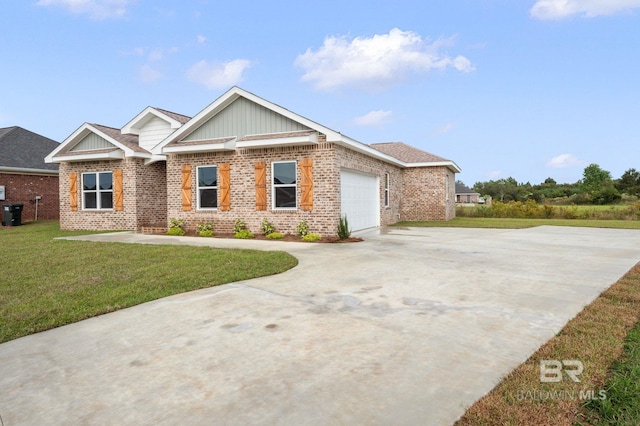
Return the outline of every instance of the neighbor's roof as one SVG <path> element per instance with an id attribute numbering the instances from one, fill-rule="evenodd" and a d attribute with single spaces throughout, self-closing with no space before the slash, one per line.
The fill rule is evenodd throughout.
<path id="1" fill-rule="evenodd" d="M 455 185 L 455 193 L 458 194 L 480 194 L 475 191 L 460 183 L 456 182 Z"/>
<path id="2" fill-rule="evenodd" d="M 371 147 L 383 153 L 398 159 L 406 163 L 423 163 L 444 162 L 451 161 L 449 160 L 408 145 L 402 142 L 388 142 L 386 143 L 378 143 L 370 144 Z"/>
<path id="3" fill-rule="evenodd" d="M 59 146 L 58 142 L 17 126 L 5 128 L 0 128 L 0 168 L 25 169 L 58 171 L 58 164 L 46 164 L 43 159 L 53 150 Z"/>

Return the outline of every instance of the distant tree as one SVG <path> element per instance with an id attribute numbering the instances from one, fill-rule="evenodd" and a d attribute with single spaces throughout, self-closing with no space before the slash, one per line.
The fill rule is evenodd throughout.
<path id="1" fill-rule="evenodd" d="M 549 177 L 542 183 L 547 186 L 556 186 L 557 184 L 557 183 L 553 178 Z"/>
<path id="2" fill-rule="evenodd" d="M 581 186 L 583 193 L 589 197 L 594 204 L 607 204 L 614 203 L 620 200 L 621 197 L 619 192 L 615 187 L 612 180 L 610 172 L 603 169 L 598 165 L 594 163 L 592 163 L 583 170 L 583 178 Z"/>
<path id="3" fill-rule="evenodd" d="M 601 168 L 598 164 L 592 163 L 584 169 L 583 174 L 582 187 L 585 192 L 590 193 L 599 190 L 603 188 L 605 184 L 611 182 L 612 180 L 610 172 L 605 170 Z"/>
<path id="4" fill-rule="evenodd" d="M 633 168 L 631 168 L 624 172 L 620 179 L 615 182 L 615 187 L 621 192 L 629 195 L 636 196 L 640 196 L 640 172 Z"/>

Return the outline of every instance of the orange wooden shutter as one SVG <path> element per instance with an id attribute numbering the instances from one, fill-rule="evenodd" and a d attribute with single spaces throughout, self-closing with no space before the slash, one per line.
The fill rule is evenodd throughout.
<path id="1" fill-rule="evenodd" d="M 256 204 L 256 210 L 267 210 L 266 201 L 266 167 L 264 162 L 256 162 L 255 165 L 255 172 Z"/>
<path id="2" fill-rule="evenodd" d="M 77 189 L 77 173 L 74 172 L 69 175 L 69 183 L 70 205 L 70 211 L 77 211 L 78 204 Z"/>
<path id="3" fill-rule="evenodd" d="M 123 173 L 121 169 L 117 169 L 113 171 L 114 179 L 114 206 L 116 211 L 123 211 Z"/>
<path id="4" fill-rule="evenodd" d="M 182 211 L 190 211 L 192 202 L 191 185 L 191 165 L 182 165 L 182 183 L 181 187 L 182 199 Z"/>
<path id="5" fill-rule="evenodd" d="M 219 188 L 221 193 L 220 198 L 220 211 L 228 211 L 231 209 L 230 194 L 230 166 L 228 163 L 220 164 L 220 169 L 219 180 L 220 178 Z"/>
<path id="6" fill-rule="evenodd" d="M 302 160 L 300 164 L 301 172 L 301 197 L 300 206 L 301 210 L 305 211 L 309 211 L 313 210 L 313 160 L 309 158 Z"/>

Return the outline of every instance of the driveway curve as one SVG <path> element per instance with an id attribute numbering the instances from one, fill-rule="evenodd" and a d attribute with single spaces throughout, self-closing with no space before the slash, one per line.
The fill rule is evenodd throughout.
<path id="1" fill-rule="evenodd" d="M 129 233 L 105 234 L 73 238 L 150 244 L 171 243 L 286 250 L 299 258 L 299 266 L 284 273 L 177 295 L 0 344 L 0 414 L 5 425 L 111 424 L 146 425 L 201 424 L 246 425 L 250 424 L 295 425 L 355 424 L 377 425 L 452 424 L 469 405 L 492 389 L 501 379 L 559 331 L 576 314 L 640 260 L 640 230 L 545 227 L 516 230 L 440 228 L 388 228 L 361 234 L 366 241 L 352 244 L 320 244 L 158 237 Z"/>

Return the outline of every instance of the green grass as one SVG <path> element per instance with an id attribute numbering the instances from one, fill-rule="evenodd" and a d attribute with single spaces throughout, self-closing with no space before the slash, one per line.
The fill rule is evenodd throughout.
<path id="1" fill-rule="evenodd" d="M 58 222 L 26 223 L 21 227 L 0 228 L 0 260 L 2 264 L 0 275 L 0 343 L 30 334 L 174 294 L 282 272 L 295 266 L 298 261 L 292 256 L 283 252 L 268 252 L 252 250 L 229 250 L 171 245 L 163 246 L 54 240 L 55 237 L 87 234 L 87 232 L 60 232 Z"/>
<path id="2" fill-rule="evenodd" d="M 614 220 L 593 220 L 571 219 L 525 219 L 503 218 L 482 218 L 458 217 L 448 221 L 409 221 L 399 222 L 393 225 L 401 227 L 450 227 L 473 228 L 493 228 L 514 229 L 527 228 L 539 226 L 562 226 L 585 227 L 632 229 L 640 229 L 640 221 Z"/>
<path id="3" fill-rule="evenodd" d="M 606 385 L 607 398 L 592 400 L 586 403 L 585 407 L 587 416 L 590 424 L 613 425 L 635 425 L 640 424 L 640 322 L 628 333 L 623 355 L 620 361 L 615 362 L 611 370 L 611 375 Z"/>

